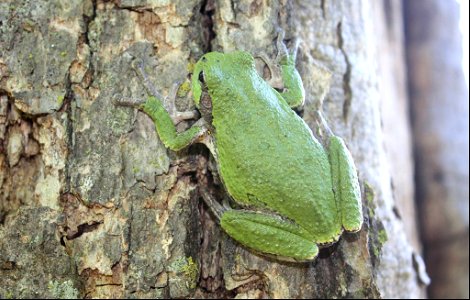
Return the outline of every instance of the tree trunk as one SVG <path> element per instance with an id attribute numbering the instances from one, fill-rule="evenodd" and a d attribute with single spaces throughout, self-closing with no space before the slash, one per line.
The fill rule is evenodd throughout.
<path id="1" fill-rule="evenodd" d="M 13 0 L 0 3 L 0 148 L 0 297 L 176 297 L 269 297 L 278 298 L 371 297 L 423 297 L 423 290 L 413 258 L 420 249 L 414 219 L 411 149 L 409 140 L 401 33 L 401 9 L 399 1 L 233 1 L 215 0 L 109 1 L 95 0 L 44 1 Z M 186 78 L 191 64 L 205 52 L 241 50 L 275 57 L 277 28 L 286 30 L 286 39 L 300 37 L 303 41 L 297 62 L 307 93 L 307 103 L 299 113 L 314 130 L 313 112 L 320 106 L 321 88 L 331 85 L 323 104 L 323 110 L 333 131 L 344 139 L 355 160 L 363 193 L 364 226 L 358 234 L 345 233 L 337 244 L 321 250 L 319 257 L 312 263 L 286 263 L 255 254 L 235 242 L 223 233 L 198 196 L 197 187 L 203 183 L 193 170 L 202 168 L 208 174 L 215 168 L 206 148 L 195 146 L 177 153 L 164 149 L 149 118 L 136 110 L 114 106 L 111 98 L 118 93 L 130 97 L 145 97 L 146 91 L 130 66 L 133 57 L 143 58 L 151 82 L 166 96 L 173 83 Z M 177 104 L 180 111 L 194 106 L 182 97 Z M 398 148 L 391 132 L 404 141 Z"/>
<path id="2" fill-rule="evenodd" d="M 462 39 L 459 27 L 459 4 L 455 1 L 444 1 L 432 0 L 418 4 L 412 1 L 406 2 L 407 40 L 407 51 L 409 70 L 410 96 L 413 119 L 413 129 L 415 140 L 417 191 L 422 237 L 430 274 L 433 280 L 429 290 L 430 298 L 469 298 L 469 167 L 469 116 L 468 87 L 465 83 L 462 65 Z"/>

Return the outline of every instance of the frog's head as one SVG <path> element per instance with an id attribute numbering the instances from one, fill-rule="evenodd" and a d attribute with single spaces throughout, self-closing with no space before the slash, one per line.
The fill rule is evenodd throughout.
<path id="1" fill-rule="evenodd" d="M 211 52 L 202 56 L 196 64 L 192 76 L 192 90 L 195 104 L 199 108 L 200 101 L 203 89 L 216 89 L 220 87 L 222 82 L 229 82 L 241 75 L 240 73 L 244 70 L 251 70 L 254 66 L 254 59 L 249 53 L 242 51 L 237 51 L 229 53 Z"/>

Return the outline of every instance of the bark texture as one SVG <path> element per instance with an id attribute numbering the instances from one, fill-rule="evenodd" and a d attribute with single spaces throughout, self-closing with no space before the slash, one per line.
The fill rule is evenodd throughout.
<path id="1" fill-rule="evenodd" d="M 391 144 L 384 135 L 381 112 L 385 102 L 396 100 L 383 95 L 383 89 L 397 91 L 399 100 L 403 101 L 403 71 L 379 59 L 386 51 L 384 43 L 400 48 L 396 35 L 384 35 L 392 23 L 401 19 L 398 1 L 339 1 L 188 0 L 54 1 L 10 0 L 0 3 L 0 169 L 0 295 L 6 297 L 148 297 L 270 297 L 274 298 L 389 297 L 421 297 L 423 290 L 413 263 L 413 244 L 418 248 L 413 228 L 412 214 L 404 214 L 404 223 L 396 213 L 403 206 L 411 207 L 413 191 L 406 179 L 395 179 L 396 173 L 390 172 L 390 151 L 385 151 L 384 144 Z M 238 49 L 274 57 L 277 27 L 285 28 L 287 40 L 297 36 L 304 40 L 297 60 L 307 93 L 307 103 L 300 113 L 314 130 L 313 112 L 321 105 L 321 87 L 331 86 L 322 106 L 332 130 L 345 140 L 357 165 L 362 188 L 365 223 L 359 234 L 345 234 L 337 244 L 323 250 L 315 262 L 302 264 L 284 263 L 255 254 L 236 243 L 222 232 L 198 197 L 197 186 L 204 183 L 194 170 L 211 174 L 215 166 L 206 149 L 196 146 L 177 153 L 167 151 L 159 140 L 151 120 L 141 112 L 113 105 L 111 98 L 118 93 L 128 97 L 145 97 L 145 90 L 131 67 L 133 57 L 143 58 L 150 81 L 166 96 L 173 83 L 187 77 L 190 63 L 209 50 L 228 51 Z M 397 114 L 406 129 L 406 110 L 400 102 L 386 104 L 397 109 Z M 190 109 L 194 105 L 181 96 L 176 103 L 180 111 Z M 401 163 L 410 169 L 408 143 Z M 398 196 L 393 194 L 392 179 L 404 192 Z M 397 83 L 386 74 L 396 71 Z M 190 124 L 182 123 L 181 130 Z"/>
<path id="2" fill-rule="evenodd" d="M 407 40 L 407 48 L 409 71 L 410 92 L 413 121 L 413 129 L 415 140 L 416 176 L 421 229 L 432 283 L 429 290 L 430 296 L 434 298 L 469 298 L 469 168 L 469 113 L 468 88 L 465 83 L 462 65 L 462 39 L 459 28 L 459 4 L 455 1 L 445 1 L 431 0 L 419 4 L 412 1 L 406 2 Z"/>

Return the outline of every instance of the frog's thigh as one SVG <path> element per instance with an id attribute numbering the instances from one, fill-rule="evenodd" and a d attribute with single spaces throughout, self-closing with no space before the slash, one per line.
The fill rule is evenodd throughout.
<path id="1" fill-rule="evenodd" d="M 336 202 L 340 210 L 343 228 L 348 231 L 357 231 L 361 229 L 363 221 L 361 195 L 356 169 L 350 153 L 341 138 L 334 136 L 330 138 L 329 151 L 329 157 L 331 166 L 333 183 L 334 186 Z"/>
<path id="2" fill-rule="evenodd" d="M 294 258 L 300 260 L 312 260 L 318 255 L 318 248 L 309 236 L 308 232 L 291 222 L 283 220 L 275 216 L 259 212 L 251 212 L 240 210 L 228 210 L 222 215 L 221 222 L 222 228 L 233 238 L 242 244 L 255 250 L 262 252 L 284 257 Z"/>

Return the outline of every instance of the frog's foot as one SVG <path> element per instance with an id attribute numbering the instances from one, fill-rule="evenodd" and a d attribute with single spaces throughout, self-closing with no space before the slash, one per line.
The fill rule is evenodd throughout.
<path id="1" fill-rule="evenodd" d="M 176 111 L 172 118 L 175 124 L 177 124 L 181 122 L 186 120 L 195 119 L 199 118 L 200 115 L 198 111 L 196 110 L 192 110 L 194 111 L 177 112 Z"/>
<path id="2" fill-rule="evenodd" d="M 295 65 L 298 48 L 300 40 L 296 38 L 293 41 L 289 51 L 283 41 L 284 39 L 284 31 L 281 30 L 277 39 L 277 50 L 278 48 L 277 60 L 281 68 L 281 75 L 284 85 L 284 89 L 280 94 L 290 107 L 297 107 L 303 105 L 305 98 L 305 89 L 304 91 L 302 80 Z"/>
<path id="3" fill-rule="evenodd" d="M 174 123 L 177 124 L 181 122 L 182 121 L 193 119 L 198 119 L 200 115 L 199 114 L 197 110 L 187 111 L 183 112 L 179 112 L 176 110 L 175 99 L 176 99 L 178 90 L 182 83 L 178 81 L 173 84 L 170 90 L 168 97 L 164 100 L 164 105 L 166 109 L 172 118 Z"/>
<path id="4" fill-rule="evenodd" d="M 280 258 L 291 258 L 300 261 L 311 261 L 318 255 L 318 247 L 312 240 L 311 235 L 300 227 L 289 221 L 284 220 L 277 216 L 259 212 L 251 212 L 243 210 L 229 210 L 223 213 L 221 220 L 221 225 L 227 234 L 242 244 L 256 251 L 273 255 Z"/>
<path id="5" fill-rule="evenodd" d="M 170 89 L 169 94 L 167 98 L 163 98 L 163 96 L 154 88 L 144 70 L 144 65 L 142 60 L 137 58 L 132 61 L 132 67 L 135 71 L 138 76 L 141 80 L 148 94 L 149 94 L 160 101 L 162 101 L 163 105 L 173 121 L 174 124 L 177 124 L 184 120 L 195 119 L 199 117 L 199 113 L 195 110 L 191 111 L 179 112 L 176 109 L 175 101 L 181 82 L 175 82 Z M 133 103 L 124 100 L 122 105 L 126 105 L 128 103 Z M 137 104 L 132 104 L 132 106 L 138 106 L 146 101 L 141 102 Z"/>
<path id="6" fill-rule="evenodd" d="M 113 96 L 111 101 L 112 101 L 114 105 L 121 106 L 133 107 L 137 108 L 144 104 L 146 101 L 142 99 L 136 98 L 128 98 L 124 97 L 120 94 L 116 94 L 114 95 Z"/>
<path id="7" fill-rule="evenodd" d="M 144 100 L 140 98 L 128 98 L 124 97 L 120 94 L 115 94 L 112 98 L 113 104 L 119 106 L 131 107 L 140 109 L 150 100 Z M 175 111 L 171 114 L 169 114 L 172 120 L 175 125 L 183 121 L 191 119 L 199 119 L 199 112 L 196 110 L 191 111 L 179 112 Z M 151 98 L 154 99 L 156 98 Z"/>
<path id="8" fill-rule="evenodd" d="M 160 93 L 158 93 L 151 83 L 147 75 L 144 70 L 144 64 L 142 60 L 137 58 L 136 58 L 131 62 L 132 67 L 138 76 L 139 78 L 143 83 L 145 89 L 147 90 L 148 94 L 158 99 L 164 99 Z"/>
<path id="9" fill-rule="evenodd" d="M 321 111 L 317 110 L 313 114 L 317 129 L 315 133 L 316 137 L 320 139 L 321 140 L 323 145 L 327 145 L 329 143 L 329 139 L 334 135 L 332 131 L 328 125 Z"/>
<path id="10" fill-rule="evenodd" d="M 277 38 L 277 43 L 276 41 L 277 49 L 277 60 L 281 62 L 283 58 L 287 57 L 291 59 L 295 62 L 300 43 L 300 38 L 296 37 L 291 41 L 289 48 L 288 49 L 284 42 L 285 32 L 283 29 L 280 29 Z"/>
<path id="11" fill-rule="evenodd" d="M 295 62 L 299 46 L 300 39 L 296 38 L 291 42 L 291 47 L 288 49 L 284 43 L 285 31 L 279 28 L 279 31 L 276 43 L 277 47 L 277 53 L 275 59 L 270 59 L 266 53 L 259 53 L 253 57 L 261 59 L 264 62 L 270 73 L 270 78 L 266 80 L 272 87 L 281 90 L 288 87 L 289 82 L 286 82 L 286 78 L 287 79 L 283 73 L 283 67 L 288 63 L 293 62 L 295 68 Z"/>
<path id="12" fill-rule="evenodd" d="M 220 220 L 225 211 L 227 211 L 227 208 L 221 205 L 212 195 L 208 190 L 207 188 L 203 187 L 202 186 L 199 190 L 203 200 L 215 216 L 217 220 L 218 223 L 220 223 Z"/>

